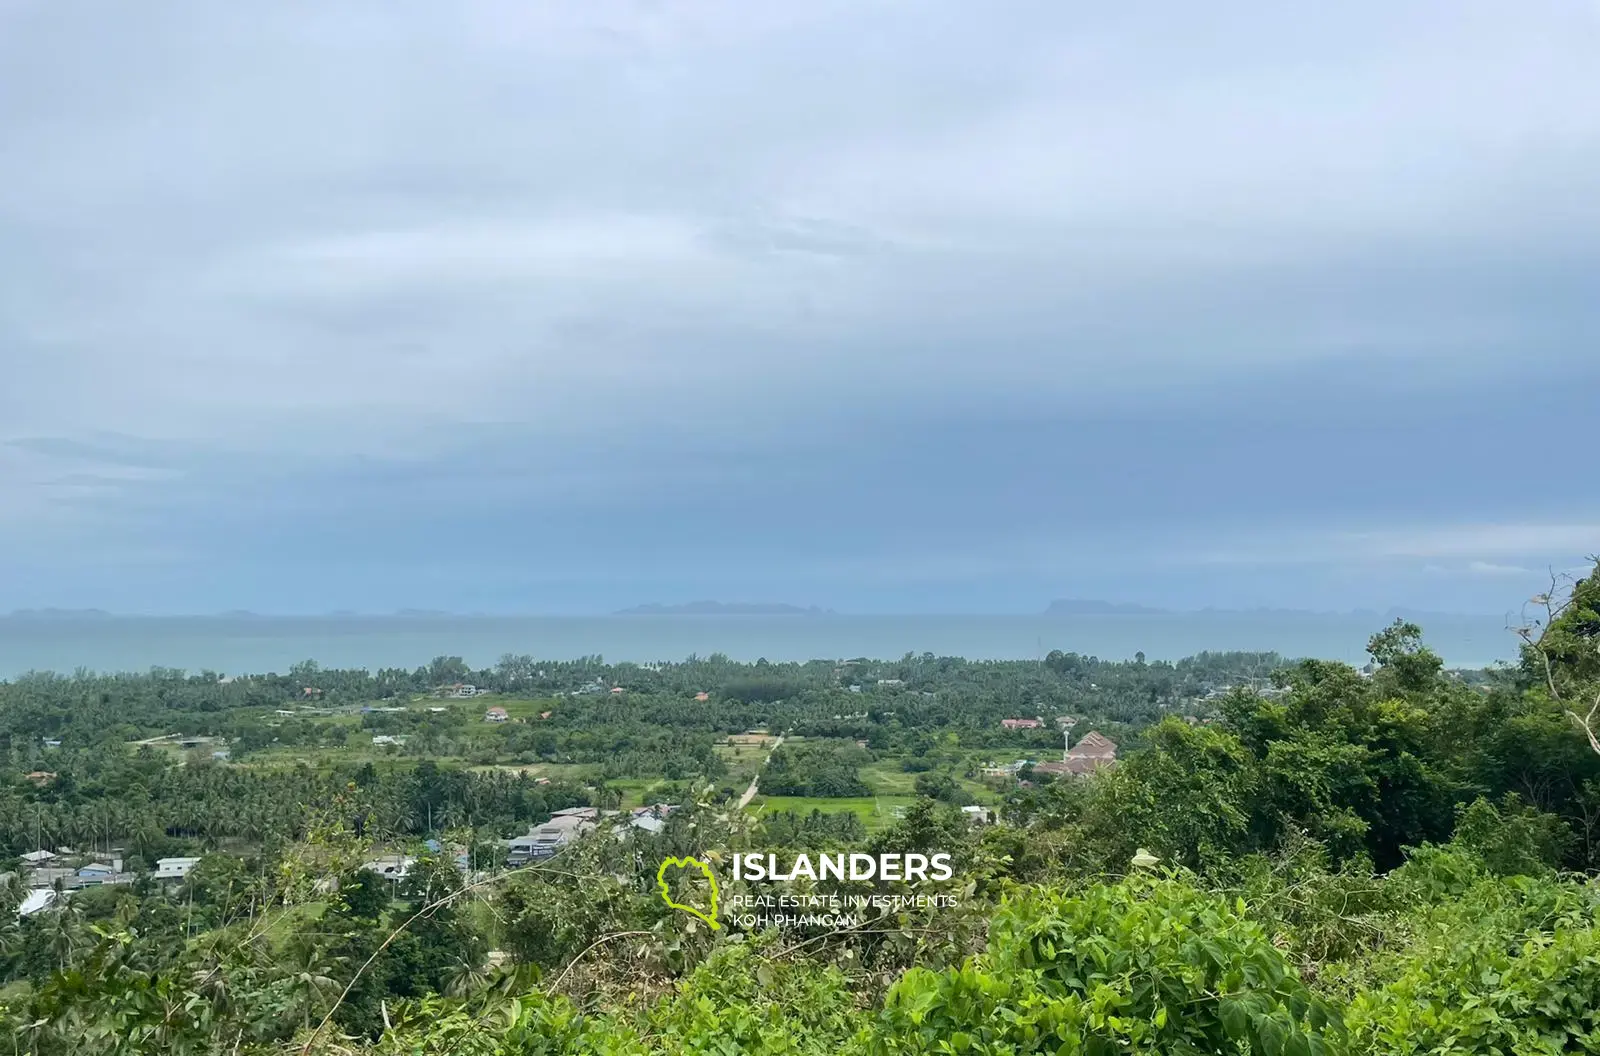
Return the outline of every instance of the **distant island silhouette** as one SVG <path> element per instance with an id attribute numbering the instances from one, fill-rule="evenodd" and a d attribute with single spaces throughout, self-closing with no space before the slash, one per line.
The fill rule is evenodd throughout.
<path id="1" fill-rule="evenodd" d="M 1171 610 L 1148 607 L 1136 604 L 1107 602 L 1102 600 L 1057 599 L 1050 602 L 1045 611 L 1046 615 L 1162 614 Z"/>
<path id="2" fill-rule="evenodd" d="M 613 615 L 622 616 L 659 615 L 835 615 L 833 611 L 814 606 L 804 607 L 779 603 L 731 603 L 704 600 L 680 604 L 650 603 L 616 611 Z"/>

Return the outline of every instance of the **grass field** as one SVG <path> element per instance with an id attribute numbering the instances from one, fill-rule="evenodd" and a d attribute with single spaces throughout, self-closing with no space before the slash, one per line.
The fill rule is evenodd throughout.
<path id="1" fill-rule="evenodd" d="M 729 773 L 723 780 L 728 783 L 742 786 L 757 772 L 771 749 L 757 746 L 739 746 L 722 744 L 717 745 L 715 751 L 728 763 Z"/>
<path id="2" fill-rule="evenodd" d="M 658 790 L 664 790 L 671 783 L 662 778 L 634 778 L 632 779 L 614 779 L 606 782 L 607 787 L 617 790 L 622 793 L 621 809 L 651 805 L 662 800 Z"/>
<path id="3" fill-rule="evenodd" d="M 905 810 L 915 802 L 916 797 L 909 795 L 889 795 L 869 797 L 836 798 L 775 796 L 758 796 L 752 802 L 750 809 L 759 815 L 771 811 L 794 811 L 806 816 L 816 809 L 825 813 L 849 811 L 857 814 L 869 832 L 885 828 L 898 820 L 896 812 Z"/>
<path id="4" fill-rule="evenodd" d="M 860 773 L 863 780 L 879 795 L 915 796 L 915 781 L 919 774 L 904 771 L 898 758 L 879 759 L 861 768 Z M 1000 799 L 995 790 L 978 781 L 965 778 L 947 770 L 942 772 L 951 776 L 980 804 L 992 804 Z"/>
<path id="5" fill-rule="evenodd" d="M 567 781 L 579 783 L 589 782 L 597 778 L 601 769 L 598 764 L 515 763 L 470 766 L 473 772 L 486 773 L 500 771 L 514 774 L 524 772 L 531 778 L 544 777 L 551 781 Z"/>
<path id="6" fill-rule="evenodd" d="M 878 795 L 914 795 L 914 782 L 918 774 L 906 772 L 901 767 L 899 759 L 892 758 L 879 760 L 859 769 L 861 777 Z"/>

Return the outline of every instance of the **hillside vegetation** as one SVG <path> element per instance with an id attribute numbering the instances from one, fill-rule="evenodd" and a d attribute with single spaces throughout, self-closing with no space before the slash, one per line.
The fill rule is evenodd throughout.
<path id="1" fill-rule="evenodd" d="M 720 658 L 644 668 L 506 658 L 497 672 L 465 672 L 447 657 L 418 672 L 297 672 L 230 683 L 184 675 L 31 677 L 0 688 L 13 775 L 0 800 L 0 834 L 13 856 L 42 841 L 116 844 L 129 858 L 186 849 L 202 861 L 179 886 L 137 882 L 77 891 L 46 912 L 2 916 L 3 1019 L 19 1053 L 784 1054 L 1532 1054 L 1600 1051 L 1600 636 L 1600 575 L 1558 590 L 1526 635 L 1520 667 L 1468 675 L 1445 670 L 1418 628 L 1401 621 L 1373 635 L 1371 671 L 1323 661 L 1230 655 L 1169 664 L 1113 664 L 1056 652 L 1044 664 L 982 665 L 931 657 L 837 665 L 737 665 Z M 657 898 L 656 868 L 665 856 L 698 855 L 723 871 L 722 903 L 760 890 L 722 868 L 731 853 L 772 848 L 952 853 L 954 878 L 915 889 L 954 896 L 955 906 L 869 909 L 851 926 L 713 930 Z M 597 831 L 526 867 L 504 870 L 501 841 L 569 805 L 620 808 L 631 797 L 678 806 L 649 832 L 602 814 Z M 1117 763 L 1086 776 L 982 781 L 985 761 L 1061 751 L 1056 715 L 1119 740 Z M 134 745 L 178 725 L 228 739 L 236 754 L 226 763 Z M 513 721 L 482 723 L 482 702 L 437 704 L 429 689 L 470 677 L 494 691 Z M 755 774 L 818 807 L 802 813 L 739 808 L 737 792 Z M 891 822 L 867 827 L 856 810 L 820 807 L 892 791 L 907 804 Z M 833 894 L 906 894 L 895 881 L 816 881 L 798 889 Z M 376 878 L 362 864 L 384 850 L 417 856 L 403 883 Z M 411 730 L 404 750 L 357 754 L 355 730 Z M 957 804 L 981 798 L 1001 823 L 975 826 Z M 276 715 L 312 688 L 322 714 Z M 1002 729 L 1015 716 L 1042 717 L 1041 729 Z M 397 701 L 398 712 L 359 712 L 377 700 Z M 787 736 L 767 764 L 765 735 Z"/>

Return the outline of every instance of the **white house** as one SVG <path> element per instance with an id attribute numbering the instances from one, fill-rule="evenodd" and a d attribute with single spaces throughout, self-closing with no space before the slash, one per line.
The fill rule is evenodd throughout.
<path id="1" fill-rule="evenodd" d="M 200 857 L 175 857 L 158 859 L 156 863 L 156 871 L 152 874 L 154 879 L 161 880 L 180 880 L 186 877 L 200 861 Z"/>
<path id="2" fill-rule="evenodd" d="M 403 880 L 409 875 L 410 869 L 417 861 L 414 857 L 394 855 L 365 862 L 362 868 L 386 879 L 396 882 Z"/>
<path id="3" fill-rule="evenodd" d="M 51 906 L 57 899 L 57 892 L 49 887 L 30 891 L 20 904 L 18 908 L 19 916 L 30 916 Z"/>
<path id="4" fill-rule="evenodd" d="M 22 861 L 27 865 L 39 867 L 55 859 L 56 855 L 52 852 L 40 849 L 33 852 L 28 852 L 20 856 Z"/>
<path id="5" fill-rule="evenodd" d="M 530 861 L 552 856 L 568 844 L 595 829 L 598 810 L 591 808 L 571 808 L 556 812 L 549 822 L 530 831 L 528 835 L 507 840 L 508 864 L 514 867 L 526 864 Z"/>

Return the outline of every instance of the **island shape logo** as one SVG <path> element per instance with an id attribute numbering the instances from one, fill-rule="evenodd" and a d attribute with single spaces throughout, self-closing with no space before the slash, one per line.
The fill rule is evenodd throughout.
<path id="1" fill-rule="evenodd" d="M 669 858 L 663 861 L 658 871 L 657 879 L 660 896 L 668 907 L 686 912 L 704 921 L 715 931 L 721 927 L 715 919 L 718 907 L 718 887 L 716 878 L 710 867 L 696 858 L 691 856 L 683 858 Z M 710 889 L 710 915 L 694 907 L 675 902 L 671 897 L 666 875 L 668 868 L 674 866 L 685 869 L 696 868 L 707 878 Z"/>

